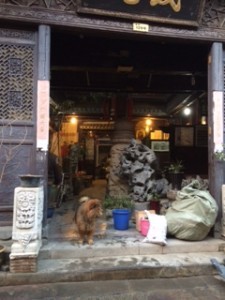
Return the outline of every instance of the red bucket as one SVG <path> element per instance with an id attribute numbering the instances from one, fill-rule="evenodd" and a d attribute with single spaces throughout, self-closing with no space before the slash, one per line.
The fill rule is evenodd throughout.
<path id="1" fill-rule="evenodd" d="M 143 236 L 147 236 L 147 235 L 149 228 L 150 224 L 148 219 L 141 219 L 140 224 L 141 229 L 141 233 Z"/>

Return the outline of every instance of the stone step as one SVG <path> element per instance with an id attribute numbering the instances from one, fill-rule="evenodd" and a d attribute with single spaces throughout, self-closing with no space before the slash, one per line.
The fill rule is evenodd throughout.
<path id="1" fill-rule="evenodd" d="M 31 273 L 22 273 L 0 272 L 0 286 L 7 286 L 49 283 L 70 282 L 115 280 L 157 278 L 170 278 L 207 275 L 218 275 L 218 271 L 212 266 L 211 259 L 214 258 L 222 265 L 225 257 L 224 252 L 220 252 L 209 252 L 187 253 L 180 254 L 175 253 L 144 255 L 110 256 L 74 258 L 42 259 L 38 258 L 37 272 Z"/>
<path id="2" fill-rule="evenodd" d="M 183 241 L 176 239 L 167 239 L 167 245 L 163 246 L 158 244 L 143 242 L 144 237 L 143 237 L 138 233 L 133 236 L 129 230 L 130 237 L 124 233 L 119 232 L 112 237 L 107 236 L 107 239 L 103 239 L 95 240 L 94 245 L 80 245 L 75 242 L 75 240 L 57 240 L 51 241 L 42 247 L 39 255 L 40 259 L 65 259 L 99 257 L 105 257 L 128 256 L 133 255 L 137 256 L 150 255 L 183 254 L 189 253 L 214 252 L 225 251 L 225 241 L 220 239 L 208 238 L 202 241 Z"/>
<path id="3" fill-rule="evenodd" d="M 143 242 L 144 237 L 138 232 L 132 229 L 125 232 L 121 231 L 109 231 L 106 236 L 100 239 L 96 236 L 94 245 L 80 245 L 75 242 L 74 238 L 68 239 L 49 239 L 48 242 L 44 242 L 39 254 L 37 261 L 37 267 L 36 272 L 28 273 L 24 273 L 0 272 L 0 286 L 64 282 L 88 281 L 105 280 L 113 280 L 152 278 L 185 277 L 189 276 L 212 275 L 218 274 L 217 270 L 212 266 L 211 259 L 214 258 L 220 263 L 224 263 L 225 255 L 225 241 L 220 239 L 208 238 L 202 241 L 193 242 L 167 238 L 167 246 Z"/>
<path id="4" fill-rule="evenodd" d="M 225 240 L 208 237 L 202 241 L 193 242 L 189 241 L 183 241 L 172 238 L 166 238 L 167 244 L 164 246 L 143 241 L 145 237 L 138 232 L 134 224 L 130 224 L 129 230 L 121 231 L 113 229 L 112 222 L 108 222 L 108 226 L 105 235 L 97 232 L 95 236 L 93 245 L 80 245 L 76 242 L 76 238 L 74 226 L 72 222 L 73 214 L 72 210 L 65 214 L 61 208 L 59 212 L 55 214 L 49 225 L 49 227 L 47 239 L 43 239 L 43 243 L 37 261 L 37 267 L 36 272 L 24 273 L 0 272 L 0 286 L 31 284 L 85 281 L 153 278 L 160 278 L 207 275 L 215 275 L 219 272 L 212 266 L 211 259 L 215 258 L 219 263 L 223 263 L 225 256 Z M 10 252 L 10 247 L 11 241 L 7 241 L 7 247 Z"/>

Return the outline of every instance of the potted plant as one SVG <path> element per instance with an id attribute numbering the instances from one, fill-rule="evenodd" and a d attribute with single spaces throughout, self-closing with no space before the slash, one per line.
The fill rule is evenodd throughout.
<path id="1" fill-rule="evenodd" d="M 118 209 L 121 208 L 127 208 L 131 210 L 135 209 L 134 208 L 134 201 L 129 198 L 128 196 L 122 195 L 111 196 L 107 195 L 104 200 L 103 202 L 103 206 L 104 210 L 112 210 L 116 208 Z"/>
<path id="2" fill-rule="evenodd" d="M 223 143 L 222 148 L 221 150 L 217 150 L 214 152 L 215 160 L 218 161 L 225 161 L 225 143 L 224 145 Z"/>
<path id="3" fill-rule="evenodd" d="M 214 171 L 214 175 L 212 179 L 212 181 L 214 181 L 213 185 L 215 185 L 215 189 L 214 196 L 215 199 L 221 199 L 221 188 L 225 183 L 225 144 L 221 144 L 221 149 L 216 150 L 214 153 L 214 167 L 213 165 Z"/>
<path id="4" fill-rule="evenodd" d="M 181 160 L 177 160 L 174 162 L 170 163 L 170 165 L 168 167 L 168 178 L 172 186 L 172 189 L 176 190 L 180 190 L 183 178 L 183 164 Z"/>
<path id="5" fill-rule="evenodd" d="M 159 214 L 160 210 L 160 195 L 156 192 L 152 192 L 149 196 L 149 208 L 150 210 L 154 210 L 156 214 Z"/>
<path id="6" fill-rule="evenodd" d="M 180 173 L 183 169 L 183 164 L 181 160 L 177 160 L 174 162 L 170 163 L 170 166 L 169 164 L 168 169 L 169 173 Z"/>
<path id="7" fill-rule="evenodd" d="M 134 208 L 134 203 L 128 196 L 124 195 L 117 195 L 113 196 L 106 196 L 105 200 L 103 202 L 103 207 L 106 212 L 106 215 L 108 210 L 111 210 L 114 222 L 114 228 L 118 230 L 125 230 L 129 228 L 129 222 L 132 212 Z"/>

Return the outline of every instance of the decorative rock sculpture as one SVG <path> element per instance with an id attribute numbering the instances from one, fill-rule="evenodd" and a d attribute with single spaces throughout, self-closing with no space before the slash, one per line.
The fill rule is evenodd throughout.
<path id="1" fill-rule="evenodd" d="M 131 199 L 137 202 L 147 202 L 153 189 L 153 188 L 158 190 L 158 184 L 153 175 L 155 171 L 154 169 L 156 161 L 156 156 L 153 150 L 150 149 L 140 141 L 133 138 L 131 123 L 125 121 L 116 122 L 116 128 L 113 139 L 113 146 L 111 147 L 109 165 L 107 177 L 108 181 L 107 192 L 109 196 L 122 195 L 128 196 L 129 195 Z M 168 185 L 168 182 L 164 182 L 165 185 Z M 165 190 L 166 186 L 162 188 Z"/>
<path id="2" fill-rule="evenodd" d="M 130 145 L 124 149 L 123 154 L 121 158 L 121 175 L 127 177 L 131 193 L 130 194 L 132 200 L 142 202 L 149 201 L 148 197 L 151 192 L 153 185 L 153 174 L 155 171 L 153 165 L 156 160 L 156 156 L 153 150 L 150 149 L 146 146 L 140 141 L 132 139 Z"/>

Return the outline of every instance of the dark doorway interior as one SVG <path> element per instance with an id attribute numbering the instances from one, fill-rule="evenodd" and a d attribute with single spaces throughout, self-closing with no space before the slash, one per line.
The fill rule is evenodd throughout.
<path id="1" fill-rule="evenodd" d="M 155 123 L 154 130 L 161 130 L 169 135 L 169 153 L 157 152 L 162 163 L 178 159 L 184 160 L 186 174 L 203 174 L 207 176 L 207 76 L 207 61 L 210 45 L 204 43 L 189 41 L 151 40 L 144 38 L 127 38 L 108 36 L 100 36 L 83 33 L 53 31 L 51 43 L 51 97 L 57 109 L 52 108 L 52 123 L 55 130 L 59 130 L 60 118 L 75 114 L 79 119 L 79 142 L 83 143 L 92 134 L 104 150 L 110 148 L 110 134 L 112 130 L 111 124 L 122 118 L 128 118 L 136 126 L 142 119 L 151 118 Z M 86 168 L 88 172 L 95 175 L 96 169 L 100 163 L 96 161 L 96 147 L 94 147 L 94 159 L 85 164 L 84 159 L 81 163 L 81 169 Z M 104 129 L 98 124 L 95 131 L 89 122 L 94 123 L 108 122 Z M 189 106 L 193 113 L 189 116 L 183 116 L 183 108 Z M 103 154 L 97 153 L 98 159 Z M 187 134 L 190 139 L 186 138 Z"/>

